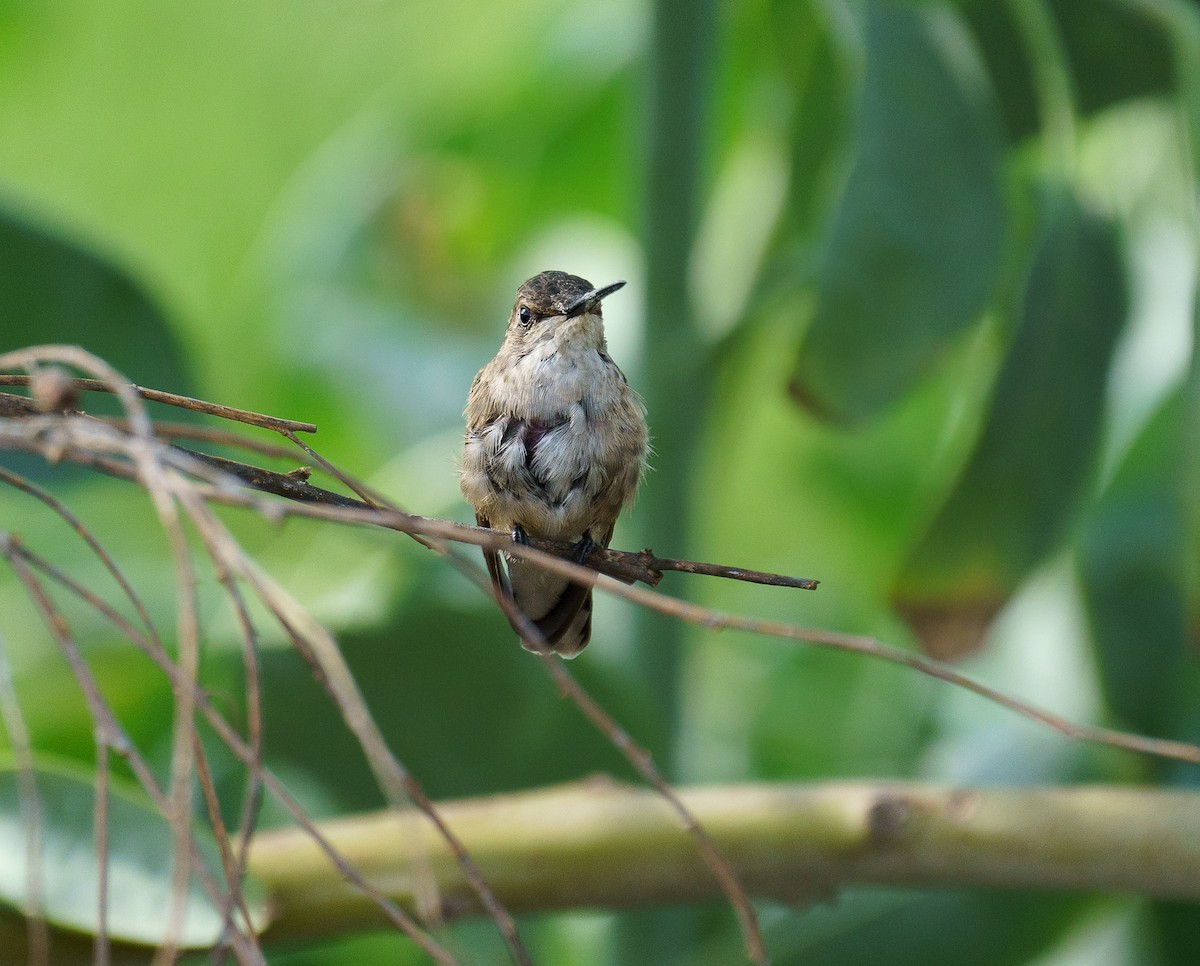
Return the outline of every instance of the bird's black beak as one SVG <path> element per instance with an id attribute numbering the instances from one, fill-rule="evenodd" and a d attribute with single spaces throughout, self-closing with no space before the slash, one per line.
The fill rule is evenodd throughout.
<path id="1" fill-rule="evenodd" d="M 566 307 L 564 315 L 569 318 L 580 315 L 588 311 L 598 304 L 605 298 L 623 287 L 627 282 L 621 280 L 600 288 L 594 288 L 580 296 Z"/>

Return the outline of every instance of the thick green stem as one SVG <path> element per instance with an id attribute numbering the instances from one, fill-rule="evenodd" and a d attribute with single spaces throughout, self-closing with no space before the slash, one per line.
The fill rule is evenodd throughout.
<path id="1" fill-rule="evenodd" d="M 848 884 L 924 887 L 978 886 L 1011 888 L 1116 891 L 1200 901 L 1200 797 L 1196 793 L 1112 786 L 1024 789 L 957 789 L 891 782 L 727 786 L 682 791 L 682 798 L 732 864 L 752 896 L 793 903 L 829 897 Z M 441 804 L 439 811 L 461 837 L 500 900 L 515 914 L 579 908 L 629 908 L 720 899 L 720 890 L 669 806 L 653 793 L 601 780 L 525 793 Z M 260 834 L 251 853 L 251 872 L 265 885 L 272 916 L 265 942 L 295 942 L 381 925 L 382 919 L 369 901 L 344 880 L 304 832 L 291 829 Z M 338 820 L 321 828 L 339 850 L 377 887 L 411 909 L 413 884 L 425 868 L 432 868 L 447 918 L 481 915 L 479 903 L 445 844 L 427 822 L 386 813 Z M 414 838 L 429 860 L 413 872 Z"/>
<path id="2" fill-rule="evenodd" d="M 715 4 L 710 0 L 658 0 L 654 7 L 654 26 L 649 62 L 649 118 L 645 240 L 647 292 L 645 362 L 638 385 L 647 404 L 654 449 L 653 470 L 639 497 L 639 534 L 648 546 L 683 554 L 690 543 L 689 507 L 697 441 L 704 417 L 707 383 L 701 368 L 702 346 L 688 291 L 688 268 L 698 220 L 700 164 L 707 106 L 707 69 L 714 56 Z M 646 736 L 665 772 L 672 772 L 677 714 L 681 624 L 656 613 L 640 612 L 641 677 L 659 709 L 661 730 L 658 736 Z"/>

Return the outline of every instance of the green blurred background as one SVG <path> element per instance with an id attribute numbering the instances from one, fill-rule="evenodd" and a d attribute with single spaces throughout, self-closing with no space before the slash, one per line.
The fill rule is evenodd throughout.
<path id="1" fill-rule="evenodd" d="M 1200 128 L 1200 7 L 1181 0 L 971 0 L 901 3 L 806 0 L 511 1 L 135 0 L 0 0 L 0 349 L 57 341 L 83 344 L 139 383 L 319 424 L 318 450 L 418 513 L 468 520 L 454 473 L 469 380 L 498 347 L 516 284 L 547 267 L 630 285 L 606 304 L 611 352 L 647 400 L 656 454 L 635 513 L 618 528 L 615 545 L 821 578 L 816 594 L 670 575 L 660 589 L 715 607 L 923 647 L 999 687 L 1075 719 L 1193 740 L 1200 738 L 1200 372 L 1193 358 Z M 570 668 L 681 784 L 864 776 L 995 784 L 1103 781 L 1194 784 L 1194 771 L 1072 744 L 984 702 L 888 665 L 766 639 L 679 626 L 601 599 L 591 648 Z M 245 545 L 335 631 L 394 750 L 434 797 L 490 793 L 630 769 L 557 693 L 481 594 L 438 559 L 394 535 L 293 522 L 281 528 L 225 513 Z M 849 889 L 834 906 L 762 912 L 777 963 L 1193 963 L 1200 920 L 1194 910 L 1129 898 Z M 264 656 L 268 759 L 319 816 L 380 805 L 362 756 L 298 657 L 269 636 Z M 731 911 L 713 908 L 532 918 L 522 925 L 536 960 L 555 963 L 736 961 L 740 947 Z M 0 576 L 2 628 L 38 752 L 91 762 L 92 725 L 62 661 L 9 573 Z M 105 539 L 167 629 L 175 603 L 164 543 L 138 489 L 0 456 L 52 488 Z M 158 765 L 169 758 L 171 692 L 94 614 L 67 608 L 123 723 Z M 106 579 L 61 523 L 16 493 L 1 491 L 2 525 L 94 587 Z M 206 682 L 235 717 L 240 701 L 238 639 L 211 573 L 201 572 Z M 273 956 L 287 966 L 418 961 L 402 938 L 381 934 Z M 454 928 L 454 948 L 469 962 L 504 961 L 494 928 L 477 922 Z M 220 777 L 235 798 L 239 773 L 228 760 Z"/>

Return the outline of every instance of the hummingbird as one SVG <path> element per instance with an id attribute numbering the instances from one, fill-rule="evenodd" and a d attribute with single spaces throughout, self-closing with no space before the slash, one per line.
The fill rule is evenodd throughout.
<path id="1" fill-rule="evenodd" d="M 515 543 L 523 543 L 531 536 L 574 543 L 574 558 L 581 563 L 596 545 L 608 547 L 618 515 L 633 498 L 646 466 L 648 439 L 644 405 L 606 349 L 601 302 L 626 284 L 620 281 L 598 288 L 583 278 L 560 271 L 544 271 L 520 285 L 500 350 L 473 380 L 465 409 L 466 431 L 460 466 L 460 488 L 481 526 L 510 532 Z M 510 597 L 560 657 L 573 658 L 589 643 L 593 590 L 494 549 L 483 550 L 494 589 Z M 526 649 L 539 650 L 535 644 L 521 639 Z"/>

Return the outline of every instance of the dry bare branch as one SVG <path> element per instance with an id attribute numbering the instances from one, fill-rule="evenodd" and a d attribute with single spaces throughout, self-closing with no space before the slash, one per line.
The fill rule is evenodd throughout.
<path id="1" fill-rule="evenodd" d="M 385 919 L 408 936 L 438 963 L 453 966 L 454 958 L 438 945 L 400 908 L 366 881 L 348 861 L 327 840 L 286 787 L 270 770 L 263 767 L 258 751 L 244 740 L 216 709 L 208 697 L 195 682 L 186 682 L 173 662 L 162 648 L 108 604 L 69 576 L 25 547 L 17 546 L 12 549 L 29 567 L 38 571 L 96 611 L 118 630 L 164 673 L 174 688 L 191 687 L 195 701 L 214 733 L 247 768 L 258 769 L 260 779 L 276 800 L 282 805 L 299 828 L 311 837 L 341 878 L 357 887 L 376 906 Z M 136 761 L 135 772 L 144 774 L 144 763 Z M 162 799 L 156 787 L 150 794 L 156 802 Z"/>
<path id="2" fill-rule="evenodd" d="M 132 392 L 142 399 L 238 422 L 276 431 L 315 433 L 317 428 L 314 424 L 275 417 L 212 403 L 172 393 L 141 387 L 120 379 L 98 379 L 85 378 L 69 380 L 74 389 L 81 392 L 121 393 L 122 389 Z M 29 375 L 13 374 L 0 374 L 0 385 L 15 386 L 29 386 L 33 377 Z M 0 368 L 9 368 L 24 363 L 14 363 L 0 360 Z M 64 358 L 60 361 L 77 364 L 74 360 Z M 56 350 L 75 347 L 43 347 Z M 80 368 L 91 366 L 88 359 Z"/>
<path id="3" fill-rule="evenodd" d="M 159 786 L 149 765 L 116 719 L 71 633 L 69 625 L 29 565 L 26 551 L 7 533 L 0 531 L 0 554 L 8 563 L 42 617 L 65 658 L 87 703 L 98 737 L 127 762 L 139 784 L 167 819 L 171 818 L 171 798 Z M 187 865 L 192 869 L 211 902 L 218 907 L 223 893 L 200 859 L 197 844 L 191 836 L 189 824 L 189 833 L 183 846 L 187 851 Z M 256 962 L 249 952 L 255 942 L 239 930 L 235 935 L 235 949 L 239 951 L 239 962 Z M 167 932 L 160 949 L 177 950 L 178 939 L 170 934 L 173 928 L 169 922 Z"/>

